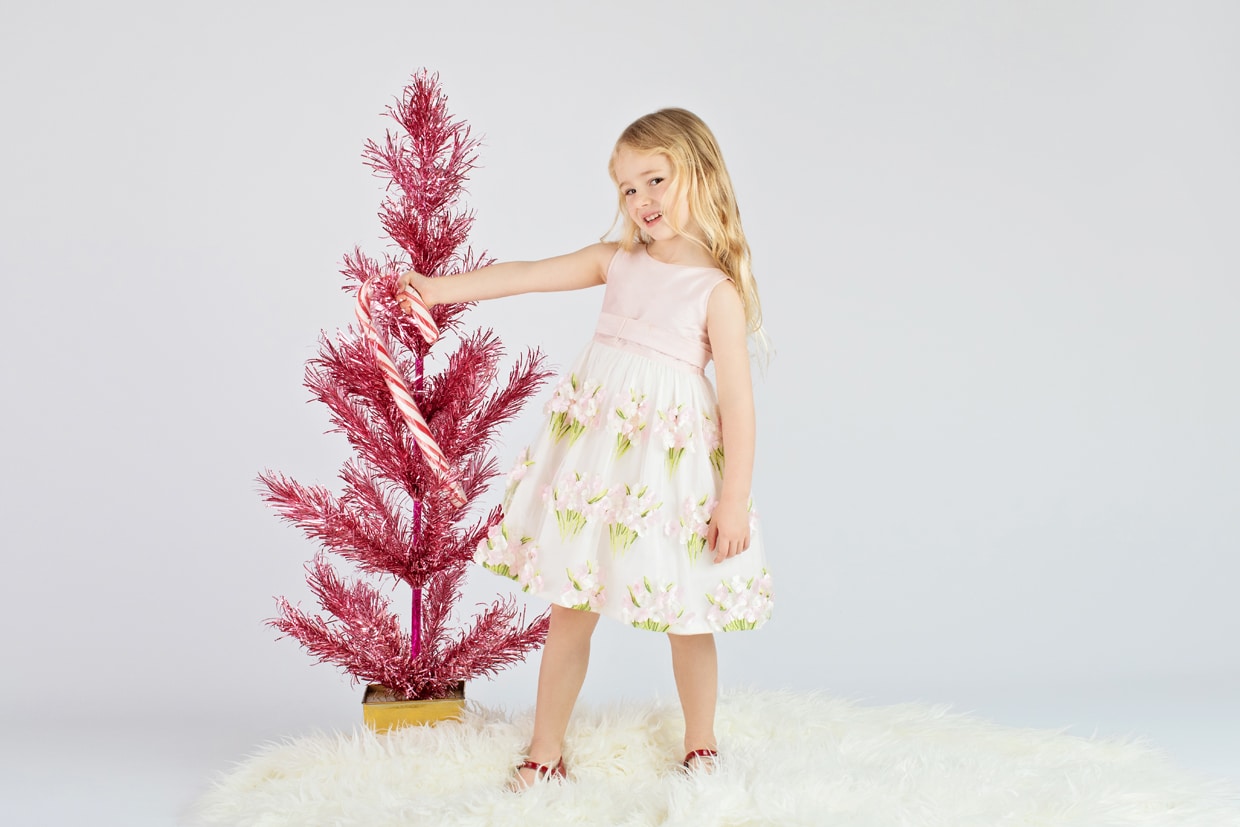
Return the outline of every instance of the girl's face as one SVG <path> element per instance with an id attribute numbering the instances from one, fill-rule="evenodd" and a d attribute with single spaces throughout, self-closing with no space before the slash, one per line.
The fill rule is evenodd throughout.
<path id="1" fill-rule="evenodd" d="M 616 153 L 613 170 L 628 216 L 640 228 L 653 240 L 669 240 L 677 235 L 666 219 L 670 216 L 683 234 L 700 236 L 700 230 L 689 214 L 686 192 L 674 179 L 674 171 L 670 158 L 665 154 L 658 152 L 642 152 L 623 145 Z"/>

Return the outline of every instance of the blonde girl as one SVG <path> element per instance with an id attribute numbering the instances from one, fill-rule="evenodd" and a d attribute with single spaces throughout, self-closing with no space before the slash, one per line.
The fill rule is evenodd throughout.
<path id="1" fill-rule="evenodd" d="M 682 768 L 708 772 L 718 756 L 714 727 L 718 678 L 714 632 L 757 629 L 771 617 L 772 587 L 750 494 L 755 442 L 755 419 L 747 342 L 750 334 L 761 336 L 761 308 L 733 188 L 716 141 L 701 119 L 684 109 L 664 109 L 637 119 L 618 138 L 608 166 L 619 198 L 620 240 L 599 242 L 572 253 L 538 261 L 501 263 L 458 275 L 430 279 L 410 270 L 399 278 L 398 293 L 407 312 L 406 288 L 415 289 L 427 305 L 606 286 L 596 333 L 546 405 L 546 427 L 517 458 L 503 502 L 503 515 L 474 554 L 476 562 L 551 603 L 551 619 L 540 666 L 534 729 L 528 752 L 509 785 L 513 790 L 567 775 L 562 741 L 586 673 L 592 633 L 601 614 L 635 628 L 667 633 L 685 726 Z M 714 360 L 714 387 L 704 370 Z"/>

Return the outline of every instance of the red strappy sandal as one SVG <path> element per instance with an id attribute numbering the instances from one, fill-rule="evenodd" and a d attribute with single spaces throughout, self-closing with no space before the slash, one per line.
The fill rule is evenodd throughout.
<path id="1" fill-rule="evenodd" d="M 703 768 L 708 766 L 713 770 L 719 753 L 713 749 L 696 749 L 687 754 L 682 764 L 683 769 L 687 771 L 694 771 L 696 761 L 696 767 Z M 706 759 L 709 759 L 709 763 L 706 763 Z"/>
<path id="2" fill-rule="evenodd" d="M 514 770 L 516 783 L 521 786 L 509 788 L 515 791 L 526 789 L 533 785 L 525 783 L 519 774 L 522 769 L 530 769 L 534 771 L 534 783 L 553 780 L 564 780 L 566 776 L 566 769 L 562 756 L 552 767 L 529 759 L 518 765 Z"/>

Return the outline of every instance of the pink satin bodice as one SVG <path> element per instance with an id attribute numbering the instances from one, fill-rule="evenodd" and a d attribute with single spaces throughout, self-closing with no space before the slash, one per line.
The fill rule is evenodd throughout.
<path id="1" fill-rule="evenodd" d="M 650 256 L 644 247 L 640 246 L 629 252 L 619 249 L 608 266 L 604 299 L 594 339 L 602 343 L 645 354 L 668 359 L 701 372 L 712 358 L 706 329 L 707 307 L 712 289 L 727 278 L 721 270 L 708 267 L 692 267 L 662 262 Z"/>

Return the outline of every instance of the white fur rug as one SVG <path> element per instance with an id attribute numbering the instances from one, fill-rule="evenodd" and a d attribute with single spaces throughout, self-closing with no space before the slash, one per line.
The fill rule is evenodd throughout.
<path id="1" fill-rule="evenodd" d="M 360 725 L 353 732 L 313 736 L 266 746 L 222 777 L 193 807 L 193 823 L 242 827 L 435 825 L 441 827 L 492 825 L 722 826 L 765 825 L 837 825 L 844 827 L 997 827 L 1003 825 L 1219 827 L 1240 825 L 1240 793 L 1225 781 L 1179 771 L 1160 753 L 1137 740 L 1088 739 L 1052 731 L 1006 728 L 937 706 L 917 704 L 870 707 L 820 694 L 747 692 L 721 698 L 717 728 L 724 759 L 716 774 L 685 777 L 677 769 L 683 731 L 678 706 L 626 704 L 599 710 L 578 706 L 566 743 L 569 783 L 541 785 L 521 795 L 504 792 L 502 787 L 525 745 L 533 723 L 530 713 L 515 717 L 475 705 L 461 724 L 405 728 L 379 737 Z"/>

